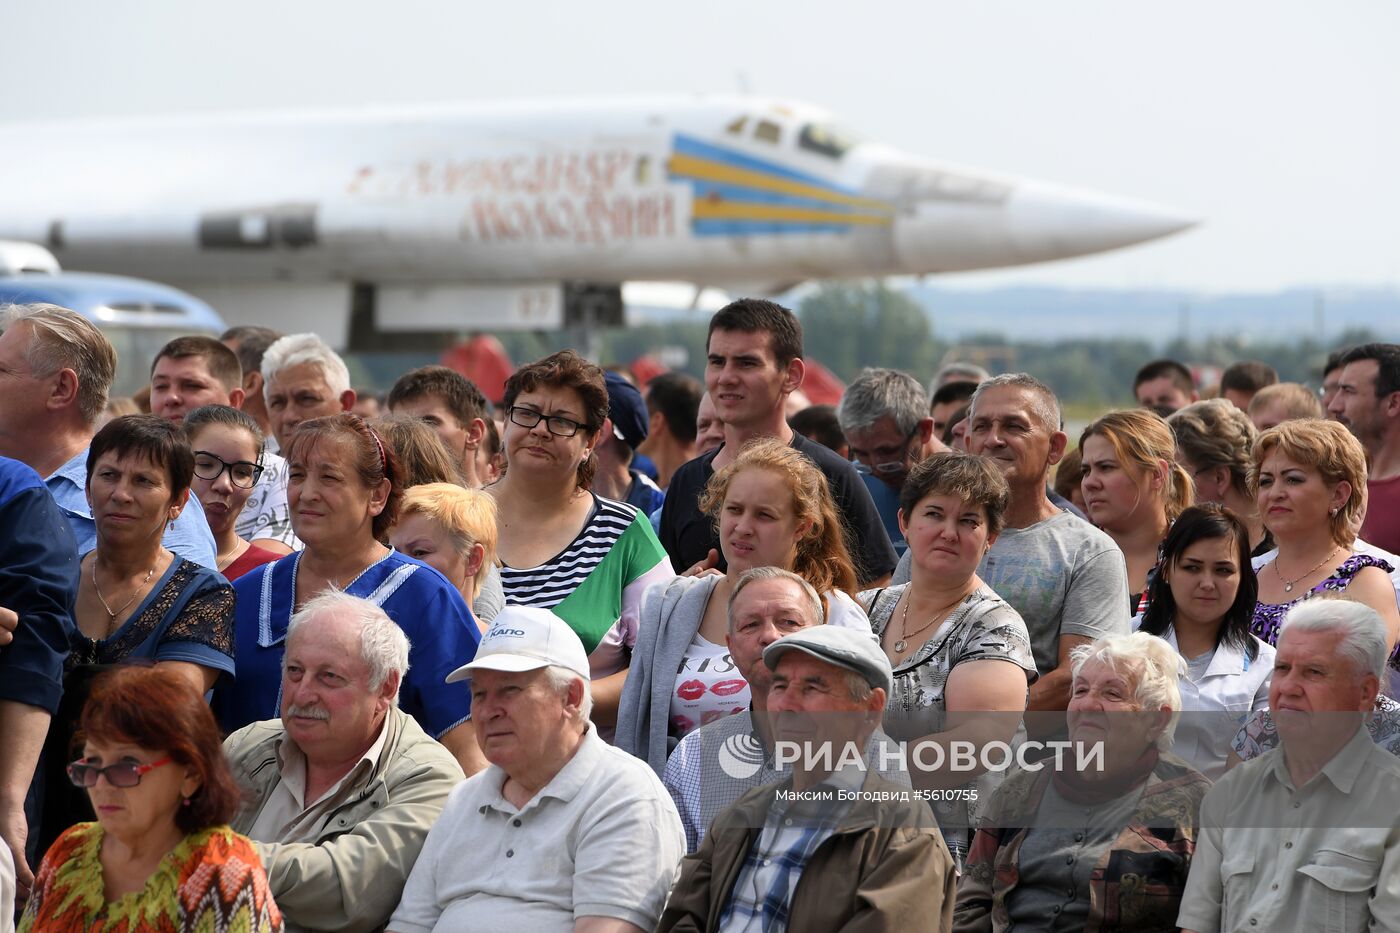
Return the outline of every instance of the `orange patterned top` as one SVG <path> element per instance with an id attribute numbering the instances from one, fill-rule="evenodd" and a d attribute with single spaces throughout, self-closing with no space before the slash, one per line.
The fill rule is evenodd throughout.
<path id="1" fill-rule="evenodd" d="M 33 891 L 19 925 L 20 933 L 258 933 L 282 933 L 282 917 L 271 896 L 261 862 L 251 842 L 224 825 L 187 835 L 163 860 L 142 889 L 108 903 L 103 897 L 103 877 L 99 854 L 104 833 L 99 823 L 80 823 L 65 831 L 48 850 L 36 876 Z"/>

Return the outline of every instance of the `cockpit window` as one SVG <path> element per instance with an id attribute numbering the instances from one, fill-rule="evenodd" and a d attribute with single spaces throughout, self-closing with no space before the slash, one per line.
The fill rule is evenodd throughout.
<path id="1" fill-rule="evenodd" d="M 830 157 L 839 159 L 855 144 L 855 140 L 843 132 L 829 125 L 812 123 L 804 126 L 800 132 L 798 140 L 800 148 Z"/>
<path id="2" fill-rule="evenodd" d="M 759 121 L 754 130 L 754 138 L 763 141 L 776 144 L 780 142 L 781 138 L 781 127 L 778 123 L 765 119 Z"/>
<path id="3" fill-rule="evenodd" d="M 732 135 L 741 135 L 747 123 L 748 116 L 741 116 L 730 122 L 726 127 L 726 132 Z"/>

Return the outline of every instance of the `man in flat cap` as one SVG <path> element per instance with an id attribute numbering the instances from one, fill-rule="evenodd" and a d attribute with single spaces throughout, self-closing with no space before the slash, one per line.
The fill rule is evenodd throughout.
<path id="1" fill-rule="evenodd" d="M 716 818 L 699 851 L 686 859 L 657 931 L 750 931 L 778 927 L 819 933 L 865 925 L 883 929 L 950 930 L 955 881 L 952 860 L 927 805 L 867 767 L 860 751 L 880 722 L 893 679 L 889 660 L 870 634 L 831 626 L 815 626 L 778 639 L 764 651 L 763 661 L 774 673 L 767 704 L 779 750 L 792 759 L 792 777 L 748 792 Z"/>

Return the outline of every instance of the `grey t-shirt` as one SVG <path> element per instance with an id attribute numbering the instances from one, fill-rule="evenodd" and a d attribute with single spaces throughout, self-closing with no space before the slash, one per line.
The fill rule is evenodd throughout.
<path id="1" fill-rule="evenodd" d="M 506 604 L 499 569 L 492 564 L 479 592 L 473 602 L 471 607 L 474 615 L 482 625 L 489 625 Z"/>
<path id="2" fill-rule="evenodd" d="M 1037 669 L 1043 675 L 1059 666 L 1059 638 L 1062 633 L 1092 638 L 1130 633 L 1126 564 L 1120 549 L 1106 533 L 1064 511 L 1052 517 L 1025 528 L 1004 528 L 979 566 L 978 576 L 1019 613 L 1027 628 Z M 911 555 L 906 553 L 890 585 L 909 581 Z"/>

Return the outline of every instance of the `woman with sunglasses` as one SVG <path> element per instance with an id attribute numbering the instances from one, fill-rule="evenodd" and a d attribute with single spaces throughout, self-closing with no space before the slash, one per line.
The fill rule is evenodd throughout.
<path id="1" fill-rule="evenodd" d="M 498 503 L 498 555 L 506 604 L 548 608 L 570 625 L 590 652 L 594 720 L 610 736 L 637 631 L 642 595 L 649 586 L 675 578 L 670 563 L 647 518 L 631 506 L 598 496 L 590 490 L 597 465 L 595 447 L 610 425 L 608 395 L 602 370 L 567 349 L 519 369 L 506 383 L 504 396 L 506 472 L 488 491 Z"/>
<path id="2" fill-rule="evenodd" d="M 45 755 L 51 769 L 62 768 L 93 677 L 107 666 L 131 660 L 150 661 L 184 676 L 200 694 L 233 675 L 234 592 L 226 580 L 216 572 L 183 559 L 161 546 L 163 532 L 187 504 L 193 472 L 193 454 L 181 428 L 158 416 L 136 415 L 113 419 L 94 436 L 88 452 L 86 490 L 96 528 L 96 548 L 81 559 L 79 587 L 74 614 L 76 628 L 65 667 L 64 694 L 48 736 Z M 40 842 L 51 842 L 55 834 L 91 814 L 85 795 L 62 792 L 61 774 L 50 773 Z"/>
<path id="3" fill-rule="evenodd" d="M 47 849 L 19 926 L 20 933 L 77 933 L 97 928 L 137 933 L 231 930 L 266 933 L 283 930 L 282 920 L 253 843 L 226 826 L 238 806 L 240 792 L 223 756 L 220 732 L 204 700 L 185 677 L 166 669 L 134 666 L 110 671 L 97 679 L 81 714 L 82 756 L 66 768 L 69 781 L 88 795 L 98 819 L 70 827 Z"/>
<path id="4" fill-rule="evenodd" d="M 202 505 L 217 546 L 217 568 L 230 583 L 258 566 L 277 560 L 282 555 L 255 545 L 237 534 L 236 525 L 263 472 L 264 437 L 257 422 L 241 410 L 222 405 L 207 405 L 194 410 L 186 416 L 183 425 L 194 455 L 194 477 L 190 487 Z"/>

